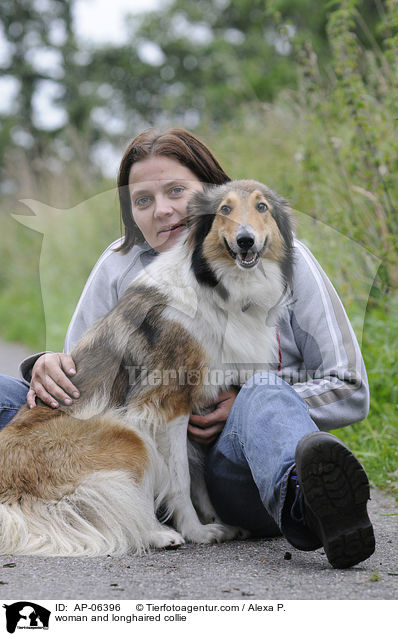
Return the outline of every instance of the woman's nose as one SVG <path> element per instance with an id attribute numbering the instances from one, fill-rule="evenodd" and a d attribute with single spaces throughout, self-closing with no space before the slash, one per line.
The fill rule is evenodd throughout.
<path id="1" fill-rule="evenodd" d="M 157 216 L 167 216 L 173 213 L 173 209 L 170 200 L 163 196 L 160 196 L 155 199 L 155 206 L 154 215 Z"/>

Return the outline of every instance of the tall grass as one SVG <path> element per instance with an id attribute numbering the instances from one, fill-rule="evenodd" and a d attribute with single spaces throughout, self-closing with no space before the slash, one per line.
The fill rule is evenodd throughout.
<path id="1" fill-rule="evenodd" d="M 331 14 L 328 31 L 332 54 L 327 80 L 322 79 L 310 44 L 301 55 L 302 64 L 297 92 L 286 91 L 272 104 L 251 104 L 220 129 L 203 128 L 199 134 L 210 145 L 228 173 L 235 178 L 255 178 L 263 181 L 289 199 L 296 212 L 297 235 L 308 244 L 335 285 L 345 305 L 362 347 L 371 388 L 371 408 L 368 420 L 336 432 L 365 463 L 373 484 L 398 490 L 398 390 L 395 376 L 398 365 L 398 225 L 397 205 L 398 133 L 397 129 L 398 5 L 392 0 L 385 3 L 384 46 L 365 51 L 353 26 L 361 25 L 356 0 L 340 0 Z M 120 234 L 115 193 L 107 190 L 114 185 L 102 180 L 88 185 L 75 176 L 84 173 L 84 166 L 73 167 L 73 179 L 63 172 L 61 191 L 59 177 L 49 177 L 40 186 L 28 179 L 15 199 L 2 200 L 2 232 L 0 240 L 1 337 L 21 341 L 36 349 L 61 350 L 67 325 L 90 269 L 105 246 Z M 42 241 L 41 235 L 17 223 L 8 213 L 27 211 L 16 199 L 27 197 L 37 199 L 57 208 L 70 209 L 65 215 L 53 215 L 46 225 L 46 250 L 39 270 Z M 44 311 L 41 294 L 44 283 L 46 288 Z"/>
<path id="2" fill-rule="evenodd" d="M 398 364 L 398 332 L 396 328 L 398 317 L 398 138 L 396 106 L 398 97 L 398 4 L 392 0 L 386 1 L 383 25 L 384 41 L 382 49 L 372 42 L 366 51 L 363 42 L 369 35 L 359 13 L 357 0 L 341 0 L 335 3 L 327 26 L 332 55 L 326 83 L 320 74 L 315 53 L 309 44 L 301 54 L 302 64 L 297 92 L 284 92 L 274 104 L 251 107 L 237 127 L 243 134 L 226 127 L 213 145 L 234 177 L 254 177 L 264 181 L 289 198 L 296 211 L 298 236 L 308 243 L 335 285 L 344 302 L 362 347 L 369 378 L 371 394 L 370 414 L 366 421 L 336 432 L 362 459 L 375 485 L 392 488 L 398 494 L 398 391 L 396 379 Z"/>
<path id="3" fill-rule="evenodd" d="M 0 214 L 2 231 L 0 238 L 0 336 L 7 340 L 23 342 L 34 350 L 62 350 L 67 327 L 86 280 L 94 264 L 106 246 L 121 234 L 117 201 L 117 192 L 113 184 L 103 180 L 86 182 L 84 166 L 80 166 L 81 178 L 76 178 L 76 166 L 69 172 L 64 169 L 61 174 L 43 173 L 39 184 L 31 179 L 22 179 L 19 192 L 14 198 L 6 197 L 1 202 Z M 22 156 L 18 162 L 23 165 Z"/>
<path id="4" fill-rule="evenodd" d="M 398 297 L 396 293 L 374 307 L 366 315 L 362 350 L 368 374 L 371 398 L 369 416 L 365 421 L 335 432 L 339 437 L 353 449 L 364 464 L 374 485 L 389 489 L 394 492 L 398 501 L 398 385 L 396 379 L 396 370 L 398 366 L 398 333 L 397 329 L 398 305 Z"/>

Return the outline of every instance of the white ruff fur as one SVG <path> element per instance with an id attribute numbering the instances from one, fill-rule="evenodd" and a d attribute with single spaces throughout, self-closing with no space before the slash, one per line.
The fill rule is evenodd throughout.
<path id="1" fill-rule="evenodd" d="M 228 371 L 228 379 L 235 371 L 235 378 L 240 368 L 252 368 L 256 370 L 267 370 L 278 361 L 278 349 L 276 326 L 281 308 L 284 291 L 284 282 L 279 265 L 273 261 L 264 259 L 259 264 L 255 270 L 243 270 L 233 264 L 211 265 L 217 277 L 221 280 L 229 295 L 227 301 L 223 299 L 217 291 L 205 285 L 198 283 L 191 268 L 191 261 L 182 237 L 174 247 L 158 256 L 139 276 L 136 280 L 141 284 L 158 289 L 168 298 L 168 305 L 162 316 L 181 324 L 201 345 L 206 351 L 209 370 L 212 379 L 216 379 L 218 374 L 210 372 L 224 369 Z M 216 397 L 220 388 L 225 386 L 222 381 L 218 386 L 208 387 L 204 396 L 205 401 Z"/>

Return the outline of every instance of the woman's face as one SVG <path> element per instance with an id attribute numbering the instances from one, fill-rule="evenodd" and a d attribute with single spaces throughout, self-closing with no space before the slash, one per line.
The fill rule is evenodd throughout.
<path id="1" fill-rule="evenodd" d="M 131 168 L 129 178 L 129 186 L 133 218 L 148 243 L 156 250 L 160 252 L 167 250 L 175 243 L 186 226 L 185 221 L 188 201 L 194 192 L 202 189 L 202 185 L 198 178 L 185 166 L 174 159 L 163 156 L 155 156 L 134 163 Z"/>

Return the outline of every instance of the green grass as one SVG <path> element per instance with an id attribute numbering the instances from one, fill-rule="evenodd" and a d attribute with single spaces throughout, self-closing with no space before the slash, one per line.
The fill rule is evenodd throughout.
<path id="1" fill-rule="evenodd" d="M 372 309 L 366 316 L 363 343 L 363 353 L 369 380 L 371 399 L 369 416 L 364 422 L 336 431 L 337 435 L 356 453 L 365 466 L 373 485 L 391 490 L 398 500 L 398 386 L 395 373 L 398 368 L 398 331 L 396 327 L 398 314 L 398 295 L 396 294 Z"/>
<path id="2" fill-rule="evenodd" d="M 30 205 L 38 215 L 19 216 L 29 224 L 35 224 L 36 230 L 21 224 L 10 214 L 27 215 L 30 209 L 18 202 L 4 201 L 1 207 L 1 226 L 3 231 L 0 237 L 0 313 L 1 317 L 0 336 L 7 340 L 23 342 L 34 350 L 62 350 L 66 330 L 84 285 L 93 266 L 102 252 L 120 233 L 116 191 L 104 182 L 98 182 L 98 192 L 93 196 L 81 194 L 81 199 L 75 196 L 72 204 L 66 199 L 54 200 L 48 209 L 41 206 L 41 201 L 47 202 L 45 194 L 29 197 L 36 201 Z"/>

